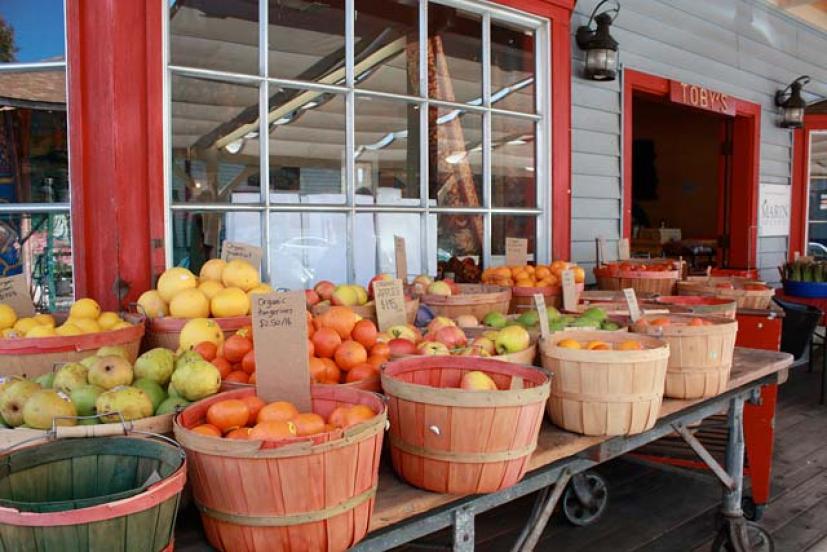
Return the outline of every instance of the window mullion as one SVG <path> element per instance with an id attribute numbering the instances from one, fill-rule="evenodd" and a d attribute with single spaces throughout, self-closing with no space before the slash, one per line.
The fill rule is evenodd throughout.
<path id="1" fill-rule="evenodd" d="M 259 85 L 259 143 L 260 165 L 260 177 L 259 181 L 261 197 L 265 207 L 261 214 L 260 227 L 263 233 L 260 240 L 260 244 L 263 249 L 262 267 L 262 281 L 271 281 L 271 249 L 270 206 L 271 200 L 269 170 L 269 84 L 266 79 L 268 73 L 269 51 L 268 0 L 259 0 L 259 74 L 264 78 Z"/>
<path id="2" fill-rule="evenodd" d="M 490 110 L 491 104 L 491 50 L 490 15 L 487 11 L 483 16 L 482 25 L 482 91 L 483 105 L 487 110 L 483 112 L 482 161 L 482 175 L 483 205 L 486 211 L 483 221 L 482 265 L 486 267 L 491 266 L 491 255 L 492 217 L 491 213 L 492 199 L 491 141 L 491 121 L 492 115 Z"/>
<path id="3" fill-rule="evenodd" d="M 419 29 L 418 60 L 419 96 L 424 99 L 419 103 L 419 155 L 420 191 L 421 205 L 424 210 L 421 217 L 420 229 L 421 257 L 420 272 L 426 275 L 429 271 L 430 251 L 430 219 L 429 176 L 429 128 L 428 77 L 428 0 L 420 0 L 418 18 Z M 434 235 L 434 242 L 438 240 L 438 235 Z"/>
<path id="4" fill-rule="evenodd" d="M 347 282 L 355 282 L 356 278 L 355 255 L 356 226 L 355 221 L 355 123 L 355 97 L 353 92 L 355 77 L 354 73 L 355 41 L 355 0 L 345 0 L 345 68 L 347 90 L 345 100 L 346 120 L 345 167 L 344 180 L 346 196 L 346 202 L 349 207 L 346 223 L 347 238 Z M 378 265 L 374 268 L 378 273 Z"/>

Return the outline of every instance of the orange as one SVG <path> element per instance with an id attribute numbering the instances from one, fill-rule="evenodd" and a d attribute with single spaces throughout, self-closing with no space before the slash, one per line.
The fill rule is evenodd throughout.
<path id="1" fill-rule="evenodd" d="M 249 435 L 253 428 L 245 427 L 240 427 L 230 431 L 226 433 L 225 438 L 230 439 L 242 440 L 246 440 L 250 438 Z"/>
<path id="2" fill-rule="evenodd" d="M 249 375 L 242 370 L 234 370 L 227 375 L 223 380 L 229 382 L 244 383 L 249 383 Z"/>
<path id="3" fill-rule="evenodd" d="M 307 340 L 308 355 L 309 357 L 313 357 L 315 353 L 315 347 L 313 342 L 309 337 Z"/>
<path id="4" fill-rule="evenodd" d="M 347 372 L 345 379 L 346 383 L 356 382 L 378 374 L 378 368 L 368 363 L 364 363 L 356 366 Z"/>
<path id="5" fill-rule="evenodd" d="M 314 346 L 316 357 L 332 358 L 336 350 L 342 344 L 342 339 L 335 329 L 326 327 L 322 327 L 315 332 L 312 339 Z"/>
<path id="6" fill-rule="evenodd" d="M 256 372 L 251 373 L 248 380 L 248 383 L 253 385 L 256 384 L 257 379 L 256 378 Z"/>
<path id="7" fill-rule="evenodd" d="M 258 423 L 249 433 L 249 439 L 253 440 L 276 441 L 291 438 L 296 436 L 296 425 L 289 421 L 267 421 Z"/>
<path id="8" fill-rule="evenodd" d="M 322 416 L 314 413 L 299 413 L 292 421 L 296 428 L 296 434 L 299 436 L 306 436 L 321 433 L 325 431 L 325 421 Z"/>
<path id="9" fill-rule="evenodd" d="M 661 317 L 662 318 L 656 318 L 649 321 L 649 324 L 655 326 L 667 326 L 671 323 L 669 319 Z"/>
<path id="10" fill-rule="evenodd" d="M 572 349 L 581 349 L 582 345 L 577 341 L 573 339 L 568 338 L 560 340 L 557 344 L 558 347 Z"/>
<path id="11" fill-rule="evenodd" d="M 317 321 L 324 327 L 330 328 L 336 331 L 341 339 L 348 339 L 356 324 L 361 318 L 349 308 L 344 306 L 333 306 L 317 317 Z"/>
<path id="12" fill-rule="evenodd" d="M 263 422 L 283 421 L 286 422 L 291 420 L 299 413 L 296 407 L 292 403 L 285 401 L 277 401 L 266 405 L 259 410 L 256 420 L 259 424 Z"/>
<path id="13" fill-rule="evenodd" d="M 611 348 L 607 343 L 600 341 L 589 341 L 586 345 L 586 350 L 610 350 Z"/>
<path id="14" fill-rule="evenodd" d="M 351 340 L 347 340 L 340 345 L 336 350 L 334 355 L 334 359 L 338 367 L 345 371 L 347 371 L 354 367 L 367 361 L 367 352 L 364 346 L 358 342 Z"/>
<path id="15" fill-rule="evenodd" d="M 239 400 L 245 403 L 249 411 L 249 418 L 248 422 L 253 423 L 257 418 L 258 413 L 261 409 L 266 403 L 256 395 L 251 395 L 243 397 Z"/>
<path id="16" fill-rule="evenodd" d="M 234 363 L 241 362 L 244 356 L 253 349 L 253 343 L 251 338 L 240 336 L 236 334 L 228 338 L 223 345 L 223 355 L 229 362 Z"/>
<path id="17" fill-rule="evenodd" d="M 211 363 L 218 368 L 220 374 L 222 379 L 225 379 L 232 371 L 232 364 L 223 357 L 216 357 Z"/>
<path id="18" fill-rule="evenodd" d="M 644 348 L 640 342 L 633 340 L 627 340 L 620 343 L 616 346 L 616 350 L 630 351 L 631 350 L 641 350 Z"/>
<path id="19" fill-rule="evenodd" d="M 234 399 L 227 399 L 211 404 L 207 411 L 206 415 L 208 423 L 216 427 L 224 433 L 229 431 L 246 425 L 250 417 L 250 411 L 246 403 L 240 400 Z"/>
<path id="20" fill-rule="evenodd" d="M 535 271 L 535 278 L 542 279 L 544 279 L 551 275 L 551 272 L 548 267 L 544 266 L 538 266 Z"/>
<path id="21" fill-rule="evenodd" d="M 585 283 L 585 273 L 584 269 L 578 266 L 574 266 L 572 269 L 574 274 L 575 283 Z"/>
<path id="22" fill-rule="evenodd" d="M 340 370 L 331 359 L 312 357 L 309 361 L 310 372 L 311 376 L 311 382 L 323 384 L 338 383 L 340 376 Z"/>
<path id="23" fill-rule="evenodd" d="M 344 428 L 347 424 L 347 413 L 350 407 L 347 405 L 340 405 L 334 409 L 331 413 L 328 418 L 328 424 L 332 425 L 339 428 Z"/>
<path id="24" fill-rule="evenodd" d="M 389 361 L 389 357 L 384 356 L 380 356 L 371 354 L 367 359 L 366 363 L 372 366 L 376 371 L 380 370 L 381 366 Z"/>
<path id="25" fill-rule="evenodd" d="M 217 346 L 213 342 L 205 341 L 195 346 L 193 350 L 198 353 L 205 360 L 209 362 L 213 361 L 217 355 Z"/>
<path id="26" fill-rule="evenodd" d="M 376 344 L 377 340 L 378 331 L 375 324 L 370 320 L 364 319 L 357 322 L 351 333 L 351 338 L 361 344 L 367 349 L 371 349 Z"/>
<path id="27" fill-rule="evenodd" d="M 250 349 L 243 357 L 241 362 L 241 366 L 242 370 L 248 374 L 251 374 L 255 372 L 256 368 L 255 351 Z"/>
<path id="28" fill-rule="evenodd" d="M 354 405 L 347 410 L 345 417 L 347 427 L 372 419 L 376 414 L 368 405 Z"/>
<path id="29" fill-rule="evenodd" d="M 390 357 L 390 348 L 387 343 L 378 343 L 369 349 L 369 356 L 379 356 Z"/>
<path id="30" fill-rule="evenodd" d="M 213 425 L 209 424 L 202 424 L 191 429 L 192 432 L 198 433 L 202 435 L 214 437 L 221 437 L 221 432 L 218 428 Z"/>
<path id="31" fill-rule="evenodd" d="M 564 270 L 568 269 L 568 262 L 560 260 L 554 260 L 550 266 L 550 270 L 553 274 L 559 278 Z"/>

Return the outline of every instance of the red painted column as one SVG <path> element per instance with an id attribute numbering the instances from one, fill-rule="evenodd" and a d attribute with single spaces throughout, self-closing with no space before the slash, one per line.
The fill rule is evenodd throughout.
<path id="1" fill-rule="evenodd" d="M 72 223 L 75 269 L 76 295 L 93 297 L 109 310 L 136 299 L 151 283 L 151 246 L 158 229 L 151 222 L 150 203 L 157 209 L 157 191 L 152 192 L 153 187 L 162 186 L 162 118 L 161 2 L 125 2 L 121 0 L 67 0 L 67 48 L 68 104 L 70 132 L 70 169 L 72 190 Z"/>

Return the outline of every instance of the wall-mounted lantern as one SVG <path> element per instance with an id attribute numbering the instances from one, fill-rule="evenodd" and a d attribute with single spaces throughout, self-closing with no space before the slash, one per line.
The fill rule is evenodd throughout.
<path id="1" fill-rule="evenodd" d="M 610 0 L 602 0 L 594 9 L 586 25 L 579 27 L 576 33 L 576 40 L 579 47 L 586 53 L 585 68 L 585 77 L 593 80 L 610 81 L 616 78 L 618 63 L 618 42 L 610 35 L 610 27 L 619 13 L 620 5 L 616 0 L 611 0 L 615 7 L 607 9 L 599 13 L 600 8 Z M 595 23 L 596 28 L 592 29 L 592 22 Z"/>
<path id="2" fill-rule="evenodd" d="M 779 125 L 785 128 L 800 128 L 803 126 L 805 109 L 807 105 L 801 95 L 801 91 L 805 85 L 810 82 L 810 76 L 803 75 L 794 81 L 784 89 L 776 92 L 775 99 L 775 103 L 780 109 L 781 118 Z"/>

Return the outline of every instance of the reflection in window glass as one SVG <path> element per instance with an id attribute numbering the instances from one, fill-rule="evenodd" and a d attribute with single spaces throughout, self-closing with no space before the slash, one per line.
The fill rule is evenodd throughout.
<path id="1" fill-rule="evenodd" d="M 429 29 L 428 58 L 433 60 L 433 64 L 429 66 L 429 97 L 438 99 L 463 103 L 481 99 L 482 94 L 482 28 L 480 16 L 446 6 L 430 3 L 428 7 L 428 23 Z"/>
<path id="2" fill-rule="evenodd" d="M 303 212 L 301 213 L 271 213 L 270 218 L 270 227 L 271 281 L 273 286 L 294 289 L 308 288 L 320 280 L 329 280 L 335 282 L 347 282 L 347 246 L 346 215 L 321 212 Z"/>
<path id="3" fill-rule="evenodd" d="M 535 125 L 534 121 L 512 117 L 507 117 L 494 114 L 491 118 L 492 135 L 491 165 L 492 187 L 492 204 L 496 207 L 525 207 L 529 208 L 537 206 L 537 190 L 535 176 Z"/>
<path id="4" fill-rule="evenodd" d="M 483 217 L 479 215 L 456 215 L 442 214 L 438 216 L 437 260 L 442 261 L 447 261 L 453 256 L 477 256 L 479 260 L 482 255 L 483 225 Z"/>
<path id="5" fill-rule="evenodd" d="M 258 126 L 258 87 L 173 75 L 172 82 L 171 126 L 172 162 L 172 198 L 174 202 L 225 203 L 258 202 L 259 198 L 249 192 L 258 192 L 260 180 Z M 242 202 L 241 197 L 249 198 Z"/>
<path id="6" fill-rule="evenodd" d="M 418 57 L 418 2 L 414 0 L 388 0 L 378 3 L 373 0 L 356 0 L 355 37 L 355 50 L 354 67 L 357 87 L 372 90 L 414 96 L 419 96 Z"/>
<path id="7" fill-rule="evenodd" d="M 269 0 L 269 77 L 309 81 L 322 81 L 328 84 L 343 84 L 345 77 L 345 19 L 344 0 Z"/>
<path id="8" fill-rule="evenodd" d="M 528 240 L 528 244 L 527 251 L 531 260 L 536 253 L 536 218 L 532 216 L 498 215 L 492 215 L 492 221 L 491 244 L 491 254 L 496 257 L 501 256 L 501 258 L 494 261 L 494 264 L 505 264 L 505 241 L 507 237 L 516 238 L 524 238 Z"/>
<path id="9" fill-rule="evenodd" d="M 169 8 L 170 56 L 170 64 L 239 73 L 258 74 L 259 63 L 258 48 L 258 10 L 257 3 L 244 0 L 224 0 L 220 2 L 176 2 Z"/>
<path id="10" fill-rule="evenodd" d="M 827 257 L 827 132 L 810 132 L 810 146 L 809 195 L 808 254 L 819 257 Z"/>
<path id="11" fill-rule="evenodd" d="M 478 207 L 482 205 L 482 115 L 474 112 L 467 112 L 446 108 L 430 107 L 429 112 L 429 182 L 430 198 L 436 199 L 438 206 L 455 207 Z"/>
<path id="12" fill-rule="evenodd" d="M 225 240 L 244 243 L 261 247 L 261 214 L 254 212 L 188 212 L 176 211 L 172 213 L 173 265 L 186 267 L 198 275 L 202 265 L 209 259 L 221 257 L 221 245 Z"/>
<path id="13" fill-rule="evenodd" d="M 418 206 L 420 194 L 419 173 L 419 105 L 383 100 L 366 97 L 357 97 L 355 111 L 355 167 L 356 173 L 355 194 L 373 198 L 376 203 Z"/>
<path id="14" fill-rule="evenodd" d="M 403 236 L 406 241 L 408 275 L 411 278 L 423 273 L 436 274 L 436 251 L 432 243 L 426 253 L 428 267 L 422 267 L 421 217 L 419 213 L 358 213 L 355 218 L 355 232 L 359 245 L 354 252 L 354 260 L 356 272 L 356 282 L 366 284 L 376 273 L 385 273 L 396 274 L 394 236 Z M 430 216 L 430 235 L 437 235 L 436 216 Z"/>
<path id="15" fill-rule="evenodd" d="M 23 63 L 54 61 L 63 61 L 65 57 L 65 29 L 63 0 L 5 0 L 0 3 L 0 63 L 12 62 Z"/>
<path id="16" fill-rule="evenodd" d="M 535 58 L 534 51 L 535 45 L 533 31 L 514 28 L 501 23 L 491 22 L 491 104 L 499 109 L 523 112 L 535 112 Z"/>

